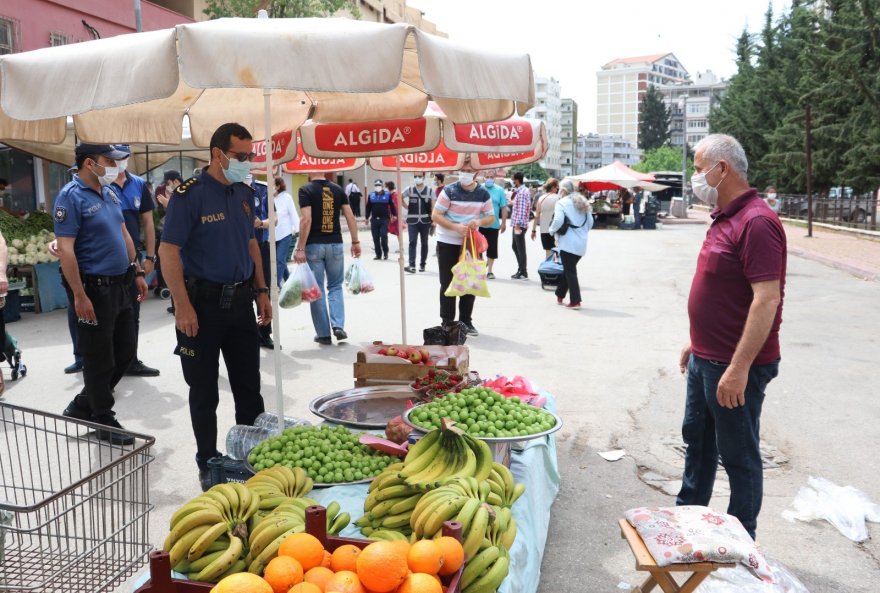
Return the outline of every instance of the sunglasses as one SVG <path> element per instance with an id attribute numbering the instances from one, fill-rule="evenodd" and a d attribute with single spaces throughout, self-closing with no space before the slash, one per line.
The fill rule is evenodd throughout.
<path id="1" fill-rule="evenodd" d="M 245 153 L 247 152 L 232 153 L 228 151 L 224 151 L 225 154 L 229 155 L 231 154 L 237 161 L 241 162 L 252 161 L 257 156 L 255 152 Z"/>

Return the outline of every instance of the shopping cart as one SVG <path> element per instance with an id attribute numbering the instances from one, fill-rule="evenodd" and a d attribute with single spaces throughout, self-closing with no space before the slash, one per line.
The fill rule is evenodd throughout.
<path id="1" fill-rule="evenodd" d="M 0 403 L 0 592 L 34 591 L 44 593 L 95 593 L 108 591 L 144 564 L 151 549 L 148 518 L 151 510 L 148 472 L 154 438 L 133 433 L 134 445 L 120 446 L 95 439 L 92 433 L 99 425 Z"/>

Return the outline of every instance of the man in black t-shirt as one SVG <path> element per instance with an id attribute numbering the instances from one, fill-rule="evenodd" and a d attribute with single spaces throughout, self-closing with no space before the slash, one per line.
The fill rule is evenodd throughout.
<path id="1" fill-rule="evenodd" d="M 299 264 L 307 262 L 321 288 L 321 298 L 309 304 L 316 335 L 313 341 L 325 345 L 332 344 L 331 332 L 339 340 L 344 340 L 348 337 L 344 329 L 345 316 L 342 286 L 344 277 L 344 257 L 340 218 L 340 213 L 345 216 L 352 242 L 351 257 L 360 257 L 361 251 L 356 222 L 344 190 L 338 185 L 327 180 L 322 172 L 309 175 L 310 181 L 298 191 L 301 214 L 299 241 L 294 256 L 295 262 Z"/>

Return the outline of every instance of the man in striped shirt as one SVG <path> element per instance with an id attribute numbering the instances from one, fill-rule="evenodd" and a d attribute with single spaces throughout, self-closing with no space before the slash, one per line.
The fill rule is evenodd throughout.
<path id="1" fill-rule="evenodd" d="M 437 249 L 440 284 L 440 314 L 444 327 L 455 322 L 456 297 L 446 297 L 445 291 L 453 279 L 452 268 L 458 262 L 463 241 L 468 232 L 493 223 L 495 219 L 491 197 L 487 190 L 477 184 L 475 178 L 476 171 L 468 158 L 458 173 L 458 181 L 444 186 L 436 201 L 431 219 L 437 224 Z M 478 336 L 478 330 L 473 326 L 472 315 L 475 299 L 474 295 L 466 295 L 458 298 L 459 321 L 466 325 L 468 336 Z"/>
<path id="2" fill-rule="evenodd" d="M 511 278 L 515 279 L 528 279 L 526 247 L 525 237 L 529 222 L 529 216 L 531 208 L 531 196 L 529 190 L 524 184 L 524 176 L 522 172 L 516 172 L 513 176 L 514 183 L 513 204 L 511 218 L 511 223 L 513 230 L 512 247 L 518 263 L 518 270 Z"/>

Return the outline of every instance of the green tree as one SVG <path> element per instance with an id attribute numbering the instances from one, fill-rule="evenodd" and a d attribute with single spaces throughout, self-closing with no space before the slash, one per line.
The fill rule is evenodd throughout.
<path id="1" fill-rule="evenodd" d="M 354 0 L 207 0 L 206 7 L 203 12 L 211 19 L 226 17 L 254 17 L 260 9 L 266 9 L 270 17 L 277 18 L 322 17 L 330 16 L 347 7 L 356 19 L 360 16 Z"/>
<path id="2" fill-rule="evenodd" d="M 641 162 L 631 166 L 633 170 L 644 173 L 663 171 L 681 171 L 682 167 L 683 154 L 681 149 L 666 145 L 661 147 L 646 151 Z M 692 160 L 688 158 L 688 176 L 692 175 L 693 169 Z"/>
<path id="3" fill-rule="evenodd" d="M 511 166 L 508 170 L 508 177 L 512 177 L 513 173 L 520 171 L 524 174 L 525 178 L 529 180 L 539 180 L 543 182 L 550 178 L 550 176 L 546 169 L 536 162 L 527 164 Z"/>
<path id="4" fill-rule="evenodd" d="M 662 94 L 653 85 L 649 85 L 643 101 L 640 106 L 639 129 L 639 136 L 638 147 L 644 150 L 650 150 L 661 147 L 669 141 L 670 133 L 670 111 L 664 103 Z"/>

